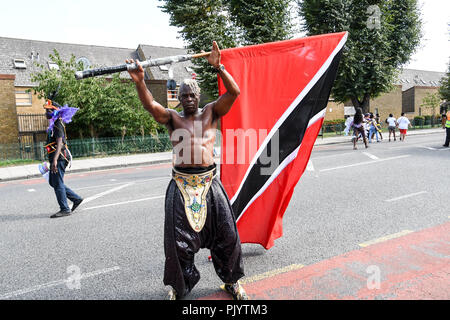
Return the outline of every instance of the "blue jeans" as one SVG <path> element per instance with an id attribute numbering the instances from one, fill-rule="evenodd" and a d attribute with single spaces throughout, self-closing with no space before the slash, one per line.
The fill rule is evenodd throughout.
<path id="1" fill-rule="evenodd" d="M 61 211 L 70 212 L 71 210 L 67 203 L 67 198 L 73 202 L 79 202 L 82 198 L 65 185 L 63 180 L 65 172 L 66 164 L 66 160 L 61 160 L 57 162 L 58 173 L 49 172 L 49 183 L 54 189 L 59 206 Z"/>
<path id="2" fill-rule="evenodd" d="M 379 141 L 378 132 L 378 130 L 376 128 L 372 126 L 371 128 L 370 126 L 369 137 L 369 142 L 371 142 L 372 138 L 372 134 L 375 133 L 376 135 L 376 141 Z"/>

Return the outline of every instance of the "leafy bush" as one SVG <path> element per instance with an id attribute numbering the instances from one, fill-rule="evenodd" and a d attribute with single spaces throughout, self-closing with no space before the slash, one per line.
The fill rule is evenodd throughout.
<path id="1" fill-rule="evenodd" d="M 413 124 L 416 126 L 420 126 L 424 124 L 425 122 L 425 117 L 423 116 L 415 116 L 413 120 Z"/>

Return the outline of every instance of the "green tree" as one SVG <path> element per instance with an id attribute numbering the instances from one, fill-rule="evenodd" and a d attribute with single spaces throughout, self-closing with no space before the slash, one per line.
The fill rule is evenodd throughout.
<path id="1" fill-rule="evenodd" d="M 33 90 L 40 98 L 46 98 L 59 87 L 55 101 L 62 105 L 67 104 L 72 107 L 80 108 L 67 128 L 68 132 L 81 138 L 86 136 L 97 137 L 122 136 L 124 126 L 128 135 L 141 135 L 143 130 L 148 133 L 155 133 L 162 129 L 148 114 L 142 107 L 133 84 L 129 81 L 125 81 L 119 78 L 119 74 L 115 74 L 112 78 L 98 77 L 88 78 L 81 81 L 75 79 L 74 75 L 75 71 L 83 69 L 82 63 L 76 64 L 74 55 L 69 61 L 64 61 L 56 50 L 48 57 L 59 66 L 59 70 L 54 69 L 50 70 L 39 64 L 40 70 L 32 75 L 32 81 L 38 84 Z"/>
<path id="2" fill-rule="evenodd" d="M 310 35 L 314 35 L 335 32 L 348 31 L 349 35 L 340 64 L 338 74 L 331 93 L 336 101 L 344 103 L 350 100 L 354 107 L 361 107 L 364 113 L 368 111 L 370 99 L 390 91 L 393 83 L 402 65 L 406 64 L 419 45 L 421 34 L 421 23 L 417 0 L 297 0 L 299 8 L 299 14 L 303 21 L 303 29 Z"/>
<path id="3" fill-rule="evenodd" d="M 441 85 L 439 89 L 439 91 L 440 97 L 448 103 L 450 103 L 450 63 L 445 77 L 441 79 L 440 83 Z"/>
<path id="4" fill-rule="evenodd" d="M 244 45 L 255 44 L 287 39 L 291 36 L 291 27 L 288 0 L 251 0 L 247 1 L 241 0 L 158 0 L 163 3 L 159 8 L 170 15 L 170 24 L 179 28 L 182 37 L 188 45 L 187 49 L 192 53 L 199 52 L 203 50 L 208 51 L 211 47 L 212 41 L 216 41 L 221 49 L 229 48 Z M 195 65 L 194 69 L 198 76 L 199 83 L 203 91 L 213 98 L 217 97 L 218 92 L 217 83 L 217 76 L 215 72 L 204 59 L 196 59 L 192 61 Z"/>
<path id="5" fill-rule="evenodd" d="M 292 1 L 288 0 L 253 0 L 249 1 L 235 0 L 227 0 L 226 2 L 232 22 L 239 31 L 240 38 L 238 40 L 239 44 L 246 45 L 257 44 L 287 39 L 292 35 L 292 25 L 290 11 Z"/>
<path id="6" fill-rule="evenodd" d="M 434 119 L 436 115 L 436 109 L 438 109 L 440 105 L 441 101 L 440 97 L 439 92 L 434 92 L 436 93 L 427 93 L 423 99 L 422 98 L 422 102 L 421 107 L 422 107 L 426 109 L 430 109 L 432 114 L 431 115 L 431 120 L 433 125 L 434 123 Z"/>

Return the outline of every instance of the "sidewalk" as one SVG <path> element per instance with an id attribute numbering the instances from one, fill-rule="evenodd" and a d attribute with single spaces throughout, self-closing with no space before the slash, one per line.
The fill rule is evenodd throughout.
<path id="1" fill-rule="evenodd" d="M 101 158 L 93 158 L 77 160 L 73 160 L 71 168 L 67 168 L 66 174 L 81 172 L 110 169 L 123 167 L 167 163 L 171 162 L 172 156 L 172 152 L 165 152 L 161 153 L 153 153 L 130 155 L 126 155 Z M 38 170 L 38 164 L 32 164 L 31 165 L 4 167 L 0 169 L 0 182 L 14 180 L 35 178 L 41 176 Z M 325 137 L 318 137 L 314 145 L 326 145 L 344 143 L 351 143 L 351 135 L 347 136 L 341 136 Z M 445 131 L 440 128 L 432 129 L 412 130 L 408 131 L 408 136 L 430 134 L 439 134 L 445 135 Z"/>

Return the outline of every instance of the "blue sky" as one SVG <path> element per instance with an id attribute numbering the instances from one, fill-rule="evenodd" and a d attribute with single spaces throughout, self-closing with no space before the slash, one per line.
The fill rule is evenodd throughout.
<path id="1" fill-rule="evenodd" d="M 183 40 L 178 36 L 177 28 L 169 26 L 169 15 L 162 12 L 157 6 L 161 4 L 156 0 L 134 0 L 129 2 L 114 0 L 23 0 L 4 3 L 0 9 L 0 36 L 27 39 L 130 48 L 136 48 L 138 44 L 145 44 L 172 47 L 183 47 Z M 450 0 L 419 0 L 422 10 L 422 19 L 424 23 L 424 35 L 420 47 L 409 63 L 404 67 L 410 68 L 446 72 L 450 54 Z"/>

